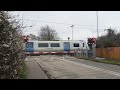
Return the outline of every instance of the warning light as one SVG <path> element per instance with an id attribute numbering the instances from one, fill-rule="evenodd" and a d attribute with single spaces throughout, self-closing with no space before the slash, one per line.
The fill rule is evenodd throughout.
<path id="1" fill-rule="evenodd" d="M 24 43 L 27 43 L 29 39 L 27 38 L 30 36 L 23 36 L 24 40 Z"/>

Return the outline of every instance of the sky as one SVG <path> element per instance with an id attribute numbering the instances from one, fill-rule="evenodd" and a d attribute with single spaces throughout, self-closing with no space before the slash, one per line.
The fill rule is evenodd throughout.
<path id="1" fill-rule="evenodd" d="M 72 30 L 71 25 L 74 25 L 73 30 L 73 40 L 87 40 L 87 38 L 92 37 L 97 37 L 97 18 L 96 11 L 15 11 L 14 10 L 13 15 L 18 15 L 20 16 L 15 18 L 20 19 L 22 19 L 25 26 L 29 26 L 23 30 L 24 35 L 32 34 L 37 35 L 38 35 L 38 32 L 42 26 L 46 26 L 47 25 L 49 26 L 57 32 L 59 37 L 62 39 L 60 40 L 67 40 L 69 36 L 71 40 L 72 38 Z M 98 11 L 98 26 L 99 36 L 104 35 L 106 33 L 105 29 L 111 28 L 116 30 L 118 33 L 120 30 L 120 11 Z M 28 27 L 31 26 L 32 24 L 32 27 Z"/>

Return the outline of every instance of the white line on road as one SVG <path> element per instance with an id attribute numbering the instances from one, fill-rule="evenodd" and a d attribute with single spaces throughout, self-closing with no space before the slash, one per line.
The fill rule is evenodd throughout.
<path id="1" fill-rule="evenodd" d="M 26 56 L 25 61 L 28 61 Z"/>
<path id="2" fill-rule="evenodd" d="M 118 76 L 120 77 L 120 73 L 108 70 L 96 67 L 84 64 L 79 63 L 72 61 L 66 60 L 68 59 L 63 59 L 57 58 L 57 59 L 65 61 L 71 63 L 79 65 L 85 67 L 99 71 L 103 71 L 101 72 L 107 73 Z"/>
<path id="3" fill-rule="evenodd" d="M 50 60 L 51 62 L 53 59 L 53 55 Z"/>
<path id="4" fill-rule="evenodd" d="M 38 57 L 33 59 L 36 61 L 40 60 L 38 61 L 41 62 L 47 59 L 48 59 L 48 57 L 44 58 L 43 58 L 41 61 Z"/>

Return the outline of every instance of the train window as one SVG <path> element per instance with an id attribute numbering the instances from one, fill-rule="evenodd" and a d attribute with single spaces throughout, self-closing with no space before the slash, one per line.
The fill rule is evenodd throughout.
<path id="1" fill-rule="evenodd" d="M 79 43 L 74 43 L 73 46 L 75 47 L 79 47 Z"/>
<path id="2" fill-rule="evenodd" d="M 60 44 L 58 43 L 51 43 L 51 47 L 60 47 Z"/>
<path id="3" fill-rule="evenodd" d="M 26 48 L 32 48 L 33 46 L 33 42 L 30 42 L 26 43 Z"/>
<path id="4" fill-rule="evenodd" d="M 38 47 L 48 47 L 48 43 L 38 43 Z"/>
<path id="5" fill-rule="evenodd" d="M 83 46 L 84 48 L 84 44 L 83 42 Z"/>

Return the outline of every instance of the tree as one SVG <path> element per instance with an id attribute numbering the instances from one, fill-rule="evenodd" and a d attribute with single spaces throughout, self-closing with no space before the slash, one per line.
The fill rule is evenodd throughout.
<path id="1" fill-rule="evenodd" d="M 40 41 L 41 40 L 49 40 L 50 41 L 55 40 L 59 40 L 59 38 L 57 32 L 53 29 L 46 25 L 47 26 L 43 26 L 38 33 Z"/>
<path id="2" fill-rule="evenodd" d="M 110 28 L 111 29 L 106 29 L 103 31 L 107 31 L 107 34 L 105 35 L 100 36 L 102 37 L 97 38 L 97 42 L 96 40 L 97 43 L 96 47 L 116 47 L 120 46 L 120 33 L 116 33 L 115 30 L 114 30 Z"/>
<path id="3" fill-rule="evenodd" d="M 22 30 L 22 24 L 18 23 L 20 22 L 16 20 L 15 19 L 9 12 L 5 11 L 0 11 L 0 79 L 4 79 L 19 78 L 19 74 L 18 74 L 20 69 L 22 69 L 21 64 L 24 58 L 23 49 L 23 40 L 22 33 L 21 28 Z"/>
<path id="4" fill-rule="evenodd" d="M 28 35 L 30 40 L 37 40 L 37 36 L 33 35 L 34 34 L 30 34 Z"/>

